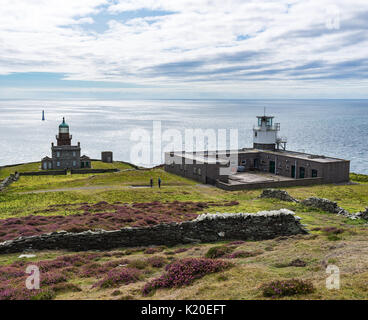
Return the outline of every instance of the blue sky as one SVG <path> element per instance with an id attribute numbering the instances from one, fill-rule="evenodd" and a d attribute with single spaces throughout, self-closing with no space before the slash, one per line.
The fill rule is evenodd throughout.
<path id="1" fill-rule="evenodd" d="M 368 1 L 354 0 L 354 6 L 350 0 L 271 0 L 263 1 L 229 0 L 70 0 L 61 1 L 55 0 L 3 0 L 0 15 L 0 99 L 25 98 L 94 98 L 98 99 L 173 98 L 368 98 L 368 41 L 367 37 L 368 21 Z"/>

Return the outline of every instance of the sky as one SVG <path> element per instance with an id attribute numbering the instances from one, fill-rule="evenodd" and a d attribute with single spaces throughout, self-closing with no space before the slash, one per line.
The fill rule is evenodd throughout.
<path id="1" fill-rule="evenodd" d="M 196 99 L 333 98 L 368 98 L 368 0 L 276 0 L 260 1 L 238 0 L 8 0 L 0 0 L 0 99 L 84 98 L 103 99 Z"/>

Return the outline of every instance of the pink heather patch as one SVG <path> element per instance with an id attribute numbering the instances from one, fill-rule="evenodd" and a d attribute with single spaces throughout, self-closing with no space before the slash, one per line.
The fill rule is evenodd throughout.
<path id="1" fill-rule="evenodd" d="M 129 226 L 140 227 L 150 226 L 161 223 L 166 223 L 186 221 L 195 219 L 198 213 L 211 206 L 227 205 L 231 202 L 219 203 L 189 202 L 157 202 L 144 203 L 122 204 L 118 203 L 112 204 L 105 202 L 101 202 L 94 204 L 64 204 L 52 205 L 48 208 L 44 210 L 39 210 L 34 213 L 48 213 L 63 210 L 63 209 L 84 211 L 83 213 L 68 215 L 54 215 L 44 216 L 30 215 L 25 217 L 11 218 L 0 220 L 0 242 L 16 238 L 20 236 L 27 236 L 36 235 L 63 230 L 70 232 L 79 232 L 98 229 L 114 230 Z"/>
<path id="2" fill-rule="evenodd" d="M 123 284 L 127 284 L 132 283 L 138 281 L 140 276 L 141 276 L 141 272 L 138 269 L 134 268 L 118 268 L 108 272 L 107 276 L 106 276 L 101 280 L 94 284 L 93 287 L 105 288 L 118 287 L 122 285 Z"/>
<path id="3" fill-rule="evenodd" d="M 155 256 L 151 257 L 146 259 L 146 260 L 148 264 L 155 268 L 158 268 L 163 267 L 166 261 L 166 259 L 160 256 Z"/>
<path id="4" fill-rule="evenodd" d="M 144 287 L 142 291 L 143 295 L 148 295 L 152 291 L 159 288 L 167 288 L 178 287 L 191 284 L 195 279 L 199 279 L 208 274 L 218 272 L 226 269 L 232 266 L 232 264 L 228 262 L 220 260 L 201 258 L 203 259 L 187 258 L 175 262 L 166 266 L 166 273 L 159 277 L 147 283 Z"/>

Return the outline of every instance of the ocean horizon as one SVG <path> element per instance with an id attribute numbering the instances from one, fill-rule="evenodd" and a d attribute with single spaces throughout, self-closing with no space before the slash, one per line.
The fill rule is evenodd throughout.
<path id="1" fill-rule="evenodd" d="M 265 107 L 267 115 L 275 116 L 275 121 L 281 124 L 280 136 L 286 136 L 288 141 L 287 146 L 288 150 L 310 153 L 351 160 L 351 172 L 368 174 L 368 126 L 368 99 L 159 99 L 141 100 L 127 99 L 123 100 L 71 99 L 56 100 L 48 99 L 29 100 L 24 99 L 0 100 L 0 166 L 27 162 L 40 161 L 43 156 L 50 156 L 51 142 L 55 142 L 55 136 L 63 117 L 70 126 L 70 131 L 73 137 L 72 143 L 81 142 L 82 154 L 99 159 L 102 151 L 110 150 L 114 152 L 114 160 L 131 162 L 130 153 L 135 142 L 130 140 L 130 135 L 133 130 L 142 129 L 152 132 L 153 121 L 160 121 L 162 130 L 177 129 L 184 135 L 185 129 L 238 129 L 239 148 L 252 147 L 252 130 L 256 122 L 256 115 L 263 115 Z M 45 111 L 46 120 L 42 122 L 42 110 Z M 160 164 L 152 160 L 149 166 Z"/>

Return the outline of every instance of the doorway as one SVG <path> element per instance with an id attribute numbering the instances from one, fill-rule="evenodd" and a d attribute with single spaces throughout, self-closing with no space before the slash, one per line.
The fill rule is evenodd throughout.
<path id="1" fill-rule="evenodd" d="M 291 170 L 291 177 L 294 178 L 296 177 L 296 169 L 295 165 L 292 165 Z"/>
<path id="2" fill-rule="evenodd" d="M 274 174 L 275 172 L 275 161 L 270 161 L 269 164 L 269 172 Z"/>

